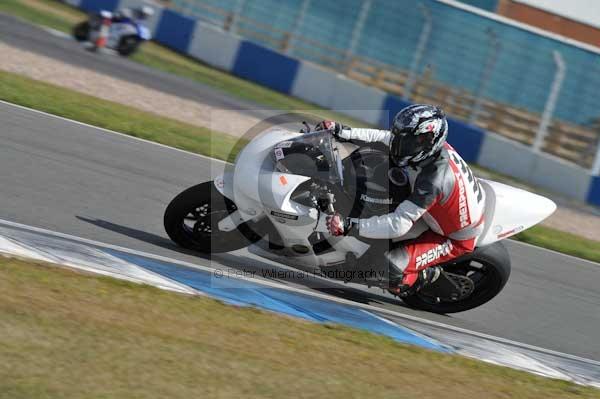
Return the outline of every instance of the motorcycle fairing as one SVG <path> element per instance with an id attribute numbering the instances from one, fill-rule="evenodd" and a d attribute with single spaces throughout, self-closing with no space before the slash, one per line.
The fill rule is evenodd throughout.
<path id="1" fill-rule="evenodd" d="M 539 223 L 552 214 L 556 209 L 556 204 L 549 199 L 527 191 L 491 180 L 479 179 L 486 193 L 486 207 L 484 215 L 484 231 L 479 237 L 477 243 L 478 247 L 486 246 L 500 240 L 507 238 Z"/>
<path id="2" fill-rule="evenodd" d="M 152 35 L 149 29 L 143 25 L 139 23 L 136 23 L 137 33 L 138 31 L 138 36 L 143 40 L 148 41 L 152 39 Z"/>
<path id="3" fill-rule="evenodd" d="M 127 22 L 118 22 L 112 23 L 110 27 L 108 41 L 107 46 L 111 48 L 116 48 L 118 45 L 122 37 L 127 36 L 133 35 L 138 36 L 138 30 L 135 24 L 131 22 L 125 21 Z"/>
<path id="4" fill-rule="evenodd" d="M 222 175 L 215 178 L 214 183 L 217 190 L 236 204 L 242 220 L 254 220 L 266 216 L 277 223 L 286 217 L 277 217 L 277 212 L 294 217 L 307 216 L 311 219 L 310 223 L 316 223 L 316 210 L 304 206 L 290 200 L 291 195 L 299 185 L 311 178 L 311 177 L 277 172 L 271 156 L 272 149 L 277 143 L 297 137 L 302 134 L 279 130 L 272 130 L 264 133 L 251 141 L 237 157 L 233 172 L 226 172 Z M 238 218 L 218 224 L 222 226 L 237 225 L 242 222 Z M 287 218 L 285 222 L 292 225 L 308 222 L 303 219 L 297 220 Z M 275 215 L 270 213 L 275 211 Z"/>
<path id="5" fill-rule="evenodd" d="M 263 207 L 278 209 L 284 212 L 295 213 L 304 211 L 289 203 L 289 197 L 298 185 L 311 177 L 280 173 L 275 171 L 275 166 L 271 156 L 274 146 L 279 142 L 301 136 L 301 134 L 280 130 L 272 130 L 264 133 L 247 144 L 237 157 L 231 182 L 233 187 L 231 191 L 233 195 L 232 201 L 237 204 L 239 210 L 255 217 L 260 212 L 264 212 Z"/>
<path id="6" fill-rule="evenodd" d="M 238 156 L 233 173 L 227 173 L 215 179 L 215 186 L 222 194 L 232 200 L 238 207 L 239 213 L 218 225 L 227 231 L 241 222 L 265 217 L 269 218 L 281 237 L 284 237 L 285 247 L 302 246 L 310 248 L 311 244 L 307 238 L 314 233 L 318 216 L 318 211 L 290 200 L 292 193 L 304 182 L 309 180 L 313 177 L 284 173 L 276 169 L 276 161 L 281 152 L 274 155 L 274 151 L 284 142 L 304 135 L 283 130 L 272 130 L 264 133 L 250 142 Z M 532 193 L 496 182 L 480 179 L 486 193 L 486 205 L 484 230 L 477 243 L 478 247 L 486 246 L 515 234 L 540 222 L 552 213 L 556 207 L 552 201 Z M 325 266 L 343 262 L 347 253 L 352 252 L 359 257 L 365 252 L 369 245 L 353 237 L 345 237 L 331 244 L 335 251 L 317 255 L 311 252 L 305 254 L 297 253 L 273 255 L 280 261 L 288 263 L 285 259 L 293 256 L 295 267 L 300 264 Z M 428 229 L 423 220 L 419 220 L 407 235 L 395 241 L 401 241 L 417 237 Z"/>

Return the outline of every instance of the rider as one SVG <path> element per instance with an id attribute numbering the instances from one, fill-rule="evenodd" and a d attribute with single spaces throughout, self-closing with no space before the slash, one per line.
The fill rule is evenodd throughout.
<path id="1" fill-rule="evenodd" d="M 148 19 L 154 15 L 154 9 L 149 6 L 140 6 L 142 7 L 130 8 L 124 8 L 116 12 L 113 18 L 113 22 L 120 22 L 124 20 L 130 19 L 136 21 L 142 21 Z"/>
<path id="2" fill-rule="evenodd" d="M 344 217 L 338 213 L 327 216 L 325 222 L 330 233 L 335 236 L 344 235 L 351 231 L 363 237 L 377 239 L 396 239 L 406 234 L 417 220 L 422 218 L 430 229 L 415 239 L 385 252 L 385 256 L 390 265 L 390 280 L 389 291 L 396 295 L 409 296 L 439 278 L 441 269 L 439 265 L 474 250 L 476 240 L 483 230 L 483 217 L 485 194 L 477 179 L 456 151 L 447 143 L 448 125 L 444 112 L 437 106 L 417 104 L 403 109 L 395 116 L 391 130 L 349 128 L 333 121 L 323 121 L 317 125 L 316 130 L 330 130 L 339 139 L 369 143 L 378 142 L 385 144 L 389 148 L 391 162 L 405 170 L 411 185 L 411 194 L 391 213 L 381 216 L 359 219 Z"/>

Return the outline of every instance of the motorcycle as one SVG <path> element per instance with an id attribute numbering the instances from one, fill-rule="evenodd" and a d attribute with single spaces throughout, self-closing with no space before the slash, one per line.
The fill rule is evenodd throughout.
<path id="1" fill-rule="evenodd" d="M 108 26 L 108 36 L 106 40 L 106 47 L 113 49 L 122 56 L 128 56 L 134 53 L 144 41 L 149 41 L 152 37 L 150 30 L 139 22 L 128 16 L 118 13 L 114 14 L 108 11 L 101 11 L 97 13 L 90 14 L 89 19 L 78 24 L 73 29 L 73 36 L 78 42 L 95 41 L 104 25 Z"/>
<path id="2" fill-rule="evenodd" d="M 321 213 L 332 214 L 337 211 L 351 217 L 367 217 L 389 213 L 410 194 L 410 183 L 403 169 L 390 164 L 387 150 L 378 146 L 361 147 L 336 139 L 327 131 L 297 133 L 275 129 L 263 133 L 251 141 L 241 150 L 232 168 L 211 181 L 191 187 L 176 196 L 167 207 L 164 216 L 164 226 L 169 237 L 179 246 L 206 254 L 224 253 L 247 247 L 250 253 L 304 271 L 309 270 L 334 279 L 385 288 L 389 281 L 384 273 L 366 273 L 367 268 L 382 261 L 385 250 L 404 241 L 416 238 L 429 228 L 421 219 L 399 240 L 372 240 L 353 234 L 337 237 L 332 236 L 317 224 Z M 484 232 L 479 236 L 474 252 L 442 265 L 443 271 L 435 282 L 412 295 L 401 299 L 410 307 L 441 314 L 465 311 L 482 305 L 498 295 L 508 281 L 511 269 L 510 255 L 501 241 L 540 222 L 554 212 L 556 205 L 547 198 L 491 180 L 477 179 L 485 194 Z"/>

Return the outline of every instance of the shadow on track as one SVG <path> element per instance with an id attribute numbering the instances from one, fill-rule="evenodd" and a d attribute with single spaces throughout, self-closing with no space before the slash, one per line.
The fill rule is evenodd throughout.
<path id="1" fill-rule="evenodd" d="M 108 221 L 80 216 L 76 216 L 77 219 L 101 228 L 163 248 L 183 254 L 197 257 L 211 262 L 216 261 L 211 267 L 220 269 L 224 267 L 239 271 L 242 275 L 259 277 L 288 285 L 293 284 L 303 286 L 307 288 L 341 298 L 364 304 L 390 304 L 405 307 L 401 301 L 365 290 L 354 288 L 337 281 L 302 273 L 293 269 L 280 266 L 273 263 L 268 263 L 255 259 L 230 253 L 209 256 L 181 248 L 162 236 Z"/>

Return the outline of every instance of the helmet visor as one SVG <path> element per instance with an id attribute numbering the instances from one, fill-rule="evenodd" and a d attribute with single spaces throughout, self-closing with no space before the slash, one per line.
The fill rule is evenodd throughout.
<path id="1" fill-rule="evenodd" d="M 411 132 L 407 131 L 400 131 L 396 130 L 392 145 L 391 152 L 392 160 L 398 165 L 403 166 L 407 164 L 409 160 L 423 151 L 427 151 L 431 143 L 431 133 L 424 133 L 419 135 L 415 135 Z"/>

